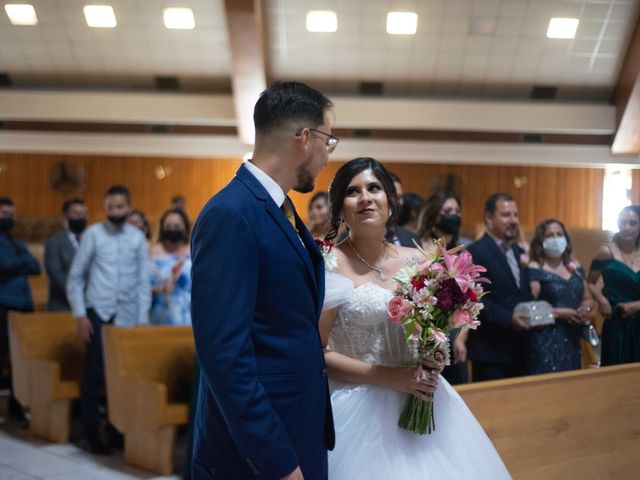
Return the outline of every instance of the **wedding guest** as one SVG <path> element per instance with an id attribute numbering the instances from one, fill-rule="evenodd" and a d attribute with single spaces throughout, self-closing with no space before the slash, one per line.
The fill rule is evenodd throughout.
<path id="1" fill-rule="evenodd" d="M 137 209 L 133 209 L 127 218 L 127 222 L 141 230 L 145 237 L 148 242 L 151 238 L 151 231 L 150 224 L 146 215 L 143 211 Z"/>
<path id="2" fill-rule="evenodd" d="M 572 255 L 572 243 L 571 238 L 563 223 L 556 219 L 550 217 L 537 225 L 530 246 L 530 257 L 529 272 L 532 295 L 535 299 L 547 301 L 553 308 L 553 313 L 556 321 L 554 325 L 532 329 L 529 335 L 529 356 L 528 369 L 531 374 L 547 373 L 581 369 L 581 346 L 580 342 L 582 329 L 592 318 L 593 302 L 585 281 L 585 270 Z"/>
<path id="3" fill-rule="evenodd" d="M 626 206 L 618 216 L 618 231 L 611 242 L 600 247 L 596 253 L 587 280 L 591 293 L 599 304 L 601 313 L 605 316 L 602 332 L 601 344 L 602 354 L 602 365 L 613 365 L 640 361 L 640 274 L 640 206 Z M 604 293 L 597 285 L 601 276 L 604 281 Z"/>
<path id="4" fill-rule="evenodd" d="M 472 363 L 474 381 L 496 379 L 519 376 L 526 374 L 528 322 L 525 315 L 513 312 L 518 303 L 532 300 L 527 263 L 524 262 L 524 252 L 515 241 L 519 225 L 518 208 L 514 199 L 506 193 L 494 193 L 487 198 L 484 208 L 484 219 L 486 231 L 483 237 L 469 246 L 468 250 L 472 254 L 474 263 L 484 266 L 488 271 L 483 275 L 491 281 L 485 287 L 485 294 L 482 299 L 484 307 L 479 317 L 482 326 L 476 330 L 470 331 L 467 344 L 469 357 Z"/>
<path id="5" fill-rule="evenodd" d="M 328 198 L 328 193 L 324 191 L 314 193 L 308 205 L 308 228 L 313 238 L 323 240 L 328 232 L 329 211 Z"/>
<path id="6" fill-rule="evenodd" d="M 183 210 L 175 209 L 164 213 L 160 221 L 159 241 L 150 249 L 152 300 L 150 319 L 151 323 L 166 325 L 191 325 L 191 260 L 189 242 L 190 223 Z"/>
<path id="7" fill-rule="evenodd" d="M 461 245 L 468 247 L 472 242 L 470 239 L 459 234 L 462 215 L 460 198 L 454 193 L 447 191 L 440 191 L 430 196 L 426 202 L 420 214 L 417 233 L 421 240 L 423 248 L 429 251 L 433 249 L 433 242 L 437 239 L 443 239 L 447 249 Z"/>
<path id="8" fill-rule="evenodd" d="M 185 197 L 181 195 L 177 195 L 171 198 L 171 210 L 181 210 L 186 213 L 186 197 Z"/>
<path id="9" fill-rule="evenodd" d="M 40 274 L 40 267 L 38 262 L 28 250 L 24 243 L 14 238 L 10 233 L 15 226 L 16 212 L 15 206 L 11 198 L 1 197 L 0 202 L 0 382 L 3 373 L 9 362 L 9 347 L 8 314 L 10 310 L 21 311 L 33 311 L 34 307 L 30 288 L 27 276 Z M 24 413 L 20 405 L 11 393 L 8 406 L 10 415 L 20 420 L 24 420 Z M 11 389 L 11 381 L 9 373 L 8 384 L 1 387 Z"/>
<path id="10" fill-rule="evenodd" d="M 47 310 L 52 311 L 69 311 L 70 307 L 66 293 L 66 285 L 69 270 L 79 245 L 81 235 L 87 225 L 88 217 L 88 208 L 83 200 L 76 198 L 64 202 L 62 209 L 62 219 L 63 229 L 54 235 L 45 243 L 44 256 L 45 269 L 48 277 L 49 291 Z"/>
<path id="11" fill-rule="evenodd" d="M 425 204 L 424 198 L 417 194 L 412 192 L 403 194 L 403 205 L 401 215 L 397 223 L 402 226 L 406 230 L 414 234 L 417 234 L 419 229 L 419 216 Z"/>
<path id="12" fill-rule="evenodd" d="M 148 323 L 151 292 L 149 281 L 147 244 L 141 231 L 127 222 L 131 209 L 131 198 L 128 190 L 121 186 L 113 186 L 106 192 L 104 207 L 107 218 L 104 222 L 93 224 L 84 233 L 70 270 L 67 285 L 67 295 L 74 315 L 78 323 L 78 334 L 86 342 L 85 365 L 80 397 L 82 433 L 81 447 L 95 454 L 107 454 L 110 450 L 101 438 L 99 405 L 104 384 L 104 371 L 101 334 L 103 325 L 132 326 Z"/>
<path id="13" fill-rule="evenodd" d="M 450 249 L 459 245 L 468 246 L 472 240 L 458 234 L 461 224 L 461 202 L 457 195 L 448 191 L 440 191 L 430 196 L 423 207 L 419 216 L 417 233 L 420 238 L 424 250 L 430 252 L 436 248 L 434 242 L 438 240 L 443 241 L 446 248 Z M 446 367 L 442 374 L 451 384 L 467 383 L 468 379 L 468 367 L 466 342 L 468 337 L 468 332 L 465 327 L 458 332 L 452 332 L 449 337 L 452 350 L 452 364 Z"/>
<path id="14" fill-rule="evenodd" d="M 389 175 L 391 176 L 397 196 L 397 201 L 396 214 L 394 215 L 395 221 L 393 243 L 399 246 L 414 248 L 415 243 L 420 244 L 419 237 L 413 232 L 403 227 L 409 217 L 405 212 L 403 189 L 400 177 L 394 173 L 389 171 Z M 337 240 L 340 241 L 347 236 L 345 235 L 342 237 L 338 237 Z"/>

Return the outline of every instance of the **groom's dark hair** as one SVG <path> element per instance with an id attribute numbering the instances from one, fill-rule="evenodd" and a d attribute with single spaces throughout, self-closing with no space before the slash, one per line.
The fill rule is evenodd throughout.
<path id="1" fill-rule="evenodd" d="M 264 133 L 298 124 L 302 127 L 316 128 L 324 122 L 324 113 L 334 105 L 327 97 L 318 91 L 301 82 L 273 82 L 269 88 L 263 91 L 255 105 L 253 117 L 256 133 Z"/>
<path id="2" fill-rule="evenodd" d="M 331 215 L 329 232 L 326 237 L 326 240 L 330 240 L 336 237 L 342 221 L 340 217 L 349 184 L 355 176 L 364 171 L 370 169 L 382 185 L 386 195 L 388 203 L 388 207 L 391 213 L 386 224 L 386 239 L 390 242 L 394 241 L 398 211 L 397 204 L 397 194 L 392 177 L 389 171 L 385 168 L 381 162 L 369 157 L 359 157 L 348 162 L 339 168 L 330 184 L 329 191 L 330 209 Z"/>

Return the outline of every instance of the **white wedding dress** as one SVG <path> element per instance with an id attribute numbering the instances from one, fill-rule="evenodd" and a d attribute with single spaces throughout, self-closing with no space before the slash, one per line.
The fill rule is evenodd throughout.
<path id="1" fill-rule="evenodd" d="M 427 435 L 418 435 L 399 428 L 396 423 L 408 394 L 376 386 L 349 384 L 331 381 L 331 396 L 336 432 L 336 447 L 329 454 L 329 480 L 412 480 L 479 479 L 494 480 L 511 478 L 490 440 L 456 391 L 440 376 L 434 399 L 435 423 L 436 431 Z M 336 322 L 330 335 L 329 345 L 332 350 L 369 363 L 390 366 L 414 365 L 413 358 L 406 344 L 402 327 L 391 323 L 386 316 L 387 304 L 393 295 L 392 291 L 369 282 L 356 288 L 351 280 L 337 273 L 328 273 L 326 280 L 325 310 L 339 306 Z"/>

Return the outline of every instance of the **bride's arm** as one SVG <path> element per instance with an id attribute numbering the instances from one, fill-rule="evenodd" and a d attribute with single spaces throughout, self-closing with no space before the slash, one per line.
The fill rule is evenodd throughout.
<path id="1" fill-rule="evenodd" d="M 337 316 L 338 306 L 336 308 L 323 312 L 320 319 L 319 326 L 320 333 L 325 353 L 325 359 L 330 378 L 340 381 L 361 384 L 376 385 L 411 394 L 423 400 L 430 400 L 429 393 L 433 393 L 437 386 L 437 373 L 426 370 L 427 376 L 419 381 L 416 377 L 416 369 L 412 367 L 389 367 L 370 364 L 333 351 L 328 348 L 328 338 Z"/>

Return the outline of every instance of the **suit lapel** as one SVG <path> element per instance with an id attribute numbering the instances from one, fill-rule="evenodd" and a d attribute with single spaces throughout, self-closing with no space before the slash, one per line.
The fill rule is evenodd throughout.
<path id="1" fill-rule="evenodd" d="M 297 234 L 281 210 L 273 201 L 269 196 L 266 201 L 266 208 L 267 212 L 272 218 L 285 235 L 288 241 L 298 254 L 304 263 L 310 276 L 314 280 L 313 284 L 317 290 L 315 271 L 311 262 L 310 256 Z M 296 223 L 298 226 L 299 231 L 301 223 L 305 231 L 306 229 L 296 214 Z"/>

